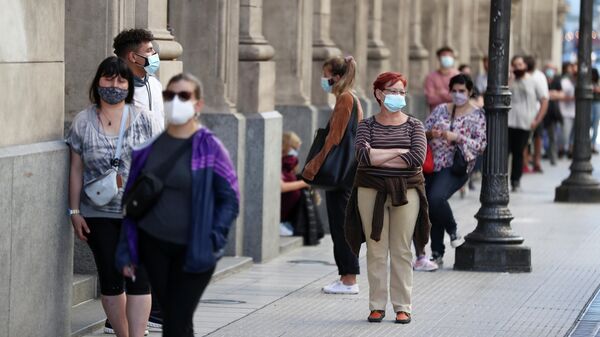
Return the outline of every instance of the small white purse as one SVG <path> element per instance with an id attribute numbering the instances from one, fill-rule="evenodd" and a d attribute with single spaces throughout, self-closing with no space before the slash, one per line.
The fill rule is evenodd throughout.
<path id="1" fill-rule="evenodd" d="M 111 163 L 111 168 L 100 176 L 86 183 L 84 189 L 86 196 L 97 206 L 105 206 L 118 195 L 119 189 L 117 180 L 118 178 L 118 170 L 120 163 L 123 136 L 129 112 L 129 107 L 127 104 L 123 112 L 115 156 Z"/>

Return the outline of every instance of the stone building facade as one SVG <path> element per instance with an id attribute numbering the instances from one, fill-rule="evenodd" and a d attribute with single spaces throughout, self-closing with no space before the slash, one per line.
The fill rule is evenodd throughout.
<path id="1" fill-rule="evenodd" d="M 201 121 L 219 136 L 230 151 L 239 176 L 242 195 L 242 211 L 231 234 L 228 254 L 252 256 L 256 262 L 266 261 L 278 255 L 279 189 L 281 132 L 293 129 L 304 141 L 300 159 L 305 157 L 315 129 L 327 122 L 333 97 L 324 93 L 319 84 L 323 60 L 335 55 L 353 55 L 358 63 L 357 93 L 367 115 L 377 110 L 370 85 L 378 73 L 388 70 L 400 71 L 408 76 L 410 112 L 423 117 L 426 110 L 421 85 L 427 72 L 438 67 L 434 51 L 444 44 L 456 49 L 458 62 L 469 63 L 477 73 L 488 48 L 489 0 L 116 0 L 91 1 L 71 0 L 2 0 L 0 15 L 0 131 L 0 219 L 0 337 L 36 335 L 40 331 L 56 331 L 58 335 L 68 335 L 74 237 L 66 215 L 67 197 L 68 150 L 62 140 L 65 129 L 76 113 L 89 104 L 86 92 L 98 63 L 112 52 L 112 39 L 121 29 L 133 27 L 147 28 L 154 33 L 162 62 L 158 76 L 164 85 L 172 75 L 184 70 L 199 76 L 204 83 L 207 103 Z M 561 28 L 565 10 L 564 0 L 513 0 L 511 52 L 532 54 L 540 63 L 550 60 L 559 65 L 561 52 Z"/>

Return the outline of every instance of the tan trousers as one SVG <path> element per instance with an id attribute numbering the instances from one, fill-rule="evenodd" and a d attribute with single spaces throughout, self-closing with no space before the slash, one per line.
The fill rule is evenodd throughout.
<path id="1" fill-rule="evenodd" d="M 374 205 L 377 192 L 375 189 L 358 187 L 358 206 L 367 242 L 367 263 L 369 287 L 369 304 L 370 310 L 385 310 L 388 298 L 388 251 L 390 255 L 390 297 L 395 312 L 402 311 L 411 313 L 411 297 L 413 278 L 411 245 L 415 226 L 419 211 L 419 197 L 415 188 L 407 191 L 408 204 L 398 207 L 391 206 L 391 197 L 387 197 L 384 208 L 384 222 L 380 241 L 376 242 L 370 238 Z"/>

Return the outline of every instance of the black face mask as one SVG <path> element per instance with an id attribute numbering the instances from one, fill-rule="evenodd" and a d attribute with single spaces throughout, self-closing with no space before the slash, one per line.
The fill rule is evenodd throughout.
<path id="1" fill-rule="evenodd" d="M 517 79 L 518 79 L 522 78 L 525 74 L 526 71 L 522 69 L 516 69 L 512 71 L 514 72 L 513 73 Z"/>

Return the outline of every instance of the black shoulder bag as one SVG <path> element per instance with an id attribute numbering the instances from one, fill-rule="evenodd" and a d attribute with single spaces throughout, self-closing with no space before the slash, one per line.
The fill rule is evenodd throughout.
<path id="1" fill-rule="evenodd" d="M 304 180 L 313 187 L 328 190 L 333 190 L 352 186 L 357 166 L 355 154 L 355 141 L 358 124 L 358 103 L 356 97 L 353 97 L 353 106 L 350 119 L 348 123 L 342 139 L 339 144 L 333 147 L 327 155 L 319 170 L 312 181 Z M 323 129 L 317 130 L 306 160 L 306 163 L 310 162 L 324 147 L 325 141 L 330 129 L 330 123 Z"/>
<path id="2" fill-rule="evenodd" d="M 465 159 L 457 143 L 455 146 L 455 150 L 453 158 L 453 164 L 451 167 L 451 172 L 458 176 L 462 176 L 467 174 L 468 168 L 468 163 Z M 450 130 L 453 132 L 453 126 L 455 115 L 456 106 L 454 104 L 451 117 Z"/>
<path id="3" fill-rule="evenodd" d="M 130 218 L 137 220 L 141 219 L 154 205 L 157 202 L 164 187 L 163 181 L 172 168 L 174 161 L 178 159 L 185 151 L 187 147 L 191 142 L 193 136 L 182 144 L 158 167 L 154 173 L 143 171 L 136 179 L 131 189 L 123 199 L 123 215 Z"/>

